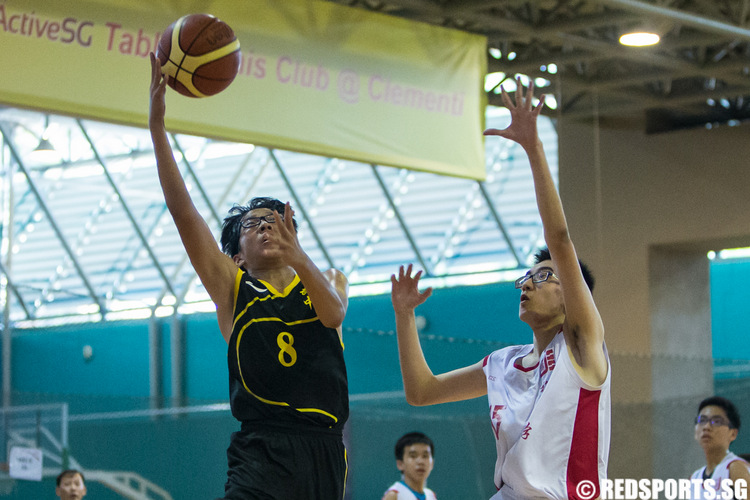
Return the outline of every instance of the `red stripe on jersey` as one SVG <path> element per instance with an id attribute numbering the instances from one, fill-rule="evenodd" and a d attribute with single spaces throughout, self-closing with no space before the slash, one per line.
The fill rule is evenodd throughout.
<path id="1" fill-rule="evenodd" d="M 595 486 L 596 490 L 592 496 L 587 494 L 586 499 L 600 497 L 600 489 L 598 473 L 598 442 L 599 436 L 598 427 L 599 413 L 598 408 L 601 391 L 592 391 L 581 388 L 580 390 L 573 431 L 567 471 L 567 490 L 569 499 L 579 499 L 577 485 L 583 481 L 590 481 L 590 485 Z"/>

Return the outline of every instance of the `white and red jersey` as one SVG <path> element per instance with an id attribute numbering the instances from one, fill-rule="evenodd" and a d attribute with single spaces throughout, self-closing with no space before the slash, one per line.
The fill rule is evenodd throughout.
<path id="1" fill-rule="evenodd" d="M 579 492 L 586 499 L 600 497 L 600 480 L 606 478 L 611 429 L 610 368 L 604 383 L 599 386 L 590 386 L 583 381 L 573 366 L 562 330 L 541 354 L 539 364 L 525 369 L 521 363 L 522 358 L 533 351 L 533 344 L 514 346 L 495 351 L 484 359 L 484 368 L 487 384 L 491 423 L 496 440 L 497 456 L 494 479 L 498 492 L 492 499 L 536 498 L 573 499 L 579 498 Z M 591 496 L 591 487 L 597 490 Z"/>
<path id="2" fill-rule="evenodd" d="M 418 496 L 402 481 L 398 481 L 390 487 L 385 491 L 384 497 L 388 492 L 395 491 L 397 492 L 397 498 L 400 500 L 419 500 Z M 428 488 L 424 487 L 424 500 L 436 500 L 436 496 L 434 492 Z"/>
<path id="3" fill-rule="evenodd" d="M 692 491 L 699 494 L 693 497 L 694 500 L 709 498 L 716 499 L 723 498 L 724 493 L 722 487 L 722 481 L 730 480 L 729 469 L 732 462 L 739 461 L 743 462 L 747 465 L 749 463 L 729 450 L 720 463 L 715 468 L 713 472 L 710 476 L 705 476 L 706 466 L 704 466 L 694 472 L 691 476 L 691 480 L 697 479 L 703 481 L 699 488 Z M 706 482 L 705 479 L 713 479 L 712 483 Z M 723 488 L 729 488 L 731 491 L 735 491 L 727 485 Z M 708 488 L 713 487 L 713 491 L 708 492 Z"/>

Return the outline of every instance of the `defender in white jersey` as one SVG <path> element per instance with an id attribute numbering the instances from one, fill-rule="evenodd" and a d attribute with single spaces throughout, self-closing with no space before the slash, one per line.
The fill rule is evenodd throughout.
<path id="1" fill-rule="evenodd" d="M 513 497 L 530 498 L 542 496 L 549 498 L 574 498 L 577 485 L 586 480 L 598 485 L 600 478 L 605 478 L 610 438 L 610 404 L 609 375 L 603 383 L 596 387 L 583 381 L 575 369 L 568 354 L 564 335 L 560 331 L 545 349 L 538 364 L 527 368 L 522 365 L 523 358 L 533 352 L 534 345 L 513 346 L 493 352 L 484 359 L 484 369 L 487 379 L 491 424 L 496 441 L 497 459 L 495 470 L 495 484 L 502 492 L 496 498 Z"/>
<path id="2" fill-rule="evenodd" d="M 533 344 L 500 350 L 472 365 L 437 375 L 432 373 L 423 355 L 415 322 L 414 310 L 430 296 L 431 288 L 420 293 L 418 285 L 422 270 L 412 276 L 412 266 L 401 266 L 398 276 L 392 276 L 392 300 L 395 313 L 401 369 L 407 401 L 413 405 L 428 405 L 488 396 L 491 422 L 498 452 L 495 475 L 497 494 L 492 498 L 597 498 L 600 494 L 600 482 L 606 475 L 610 434 L 610 365 L 604 341 L 604 328 L 592 296 L 593 278 L 578 258 L 570 237 L 561 201 L 552 178 L 537 130 L 537 118 L 544 105 L 544 95 L 534 107 L 533 81 L 525 95 L 519 79 L 514 103 L 504 91 L 502 97 L 511 115 L 511 124 L 505 130 L 487 129 L 484 135 L 496 135 L 521 145 L 529 157 L 538 207 L 548 248 L 537 253 L 535 265 L 515 283 L 520 290 L 519 317 L 533 330 Z"/>
<path id="3" fill-rule="evenodd" d="M 691 479 L 703 481 L 702 486 L 695 492 L 694 499 L 722 498 L 728 485 L 721 486 L 723 481 L 731 480 L 733 485 L 739 479 L 744 479 L 750 485 L 750 464 L 742 458 L 729 451 L 729 446 L 737 437 L 741 422 L 740 417 L 735 405 L 729 400 L 722 397 L 714 396 L 704 399 L 699 405 L 698 414 L 695 420 L 695 439 L 702 446 L 706 459 L 706 465 L 698 469 L 692 474 Z M 707 482 L 708 478 L 713 481 Z"/>

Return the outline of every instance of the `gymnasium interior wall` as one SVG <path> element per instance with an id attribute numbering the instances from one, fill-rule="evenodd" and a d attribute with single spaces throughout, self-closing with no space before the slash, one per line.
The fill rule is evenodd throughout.
<path id="1" fill-rule="evenodd" d="M 230 434 L 239 427 L 227 410 L 174 416 L 128 417 L 121 412 L 172 407 L 169 351 L 171 318 L 161 319 L 163 398 L 149 398 L 149 325 L 147 321 L 89 324 L 14 332 L 14 404 L 65 402 L 70 404 L 70 453 L 84 468 L 133 471 L 168 490 L 175 499 L 220 498 L 226 471 L 225 451 Z M 444 498 L 485 499 L 493 494 L 494 441 L 488 424 L 486 399 L 422 408 L 409 407 L 403 399 L 390 296 L 352 297 L 345 327 L 345 351 L 352 399 L 350 424 L 346 432 L 350 462 L 348 498 L 377 500 L 397 475 L 392 444 L 405 432 L 419 429 L 432 437 L 436 443 L 435 468 L 428 484 Z M 518 293 L 510 283 L 436 290 L 431 298 L 416 311 L 426 319 L 422 340 L 428 362 L 437 373 L 477 361 L 493 350 L 509 344 L 531 342 L 530 332 L 517 318 Z M 638 476 L 638 463 L 622 469 L 610 477 L 683 477 L 701 465 L 701 454 L 692 437 L 696 398 L 691 396 L 654 402 L 615 401 L 613 408 L 615 424 L 611 457 L 614 463 L 660 436 L 673 440 L 664 455 L 678 447 L 684 449 L 682 476 L 672 476 L 659 470 Z M 185 333 L 185 406 L 227 403 L 226 347 L 212 314 L 181 317 Z M 726 293 L 742 271 L 750 278 L 750 266 L 712 265 L 712 296 L 727 306 L 713 318 L 714 340 L 721 342 L 714 355 L 750 358 L 746 348 L 730 351 L 723 346 L 738 342 L 737 306 L 750 299 L 750 293 Z M 735 399 L 742 414 L 750 416 L 746 380 L 729 377 L 716 381 L 716 392 Z M 11 498 L 55 498 L 52 478 L 39 483 L 18 481 Z M 121 498 L 98 483 L 89 482 L 89 496 L 101 500 Z M 648 434 L 624 445 L 622 441 L 644 421 L 657 422 Z M 739 452 L 750 450 L 750 432 L 744 431 L 733 448 Z M 93 356 L 87 362 L 81 352 L 84 345 L 91 345 Z"/>
<path id="2" fill-rule="evenodd" d="M 175 499 L 204 499 L 221 497 L 226 476 L 226 450 L 230 434 L 239 428 L 228 410 L 174 416 L 130 417 L 125 413 L 157 407 L 167 409 L 178 403 L 173 396 L 170 360 L 172 317 L 160 320 L 162 398 L 149 398 L 149 321 L 132 321 L 15 331 L 13 343 L 14 405 L 67 402 L 70 406 L 70 454 L 87 469 L 134 471 L 170 492 Z M 417 409 L 404 403 L 390 295 L 352 297 L 344 329 L 345 353 L 351 394 L 351 418 L 346 433 L 349 457 L 349 499 L 379 499 L 387 487 L 399 478 L 392 450 L 396 440 L 407 431 L 420 430 L 435 439 L 436 467 L 428 484 L 447 498 L 488 498 L 493 492 L 494 442 L 487 418 L 486 399 Z M 479 361 L 493 350 L 509 344 L 530 342 L 531 334 L 517 317 L 518 293 L 510 283 L 436 290 L 418 312 L 427 321 L 422 331 L 425 354 L 436 373 Z M 184 334 L 184 405 L 195 407 L 228 402 L 226 347 L 212 314 L 183 316 L 180 320 Z M 14 498 L 54 498 L 54 480 L 46 479 L 40 483 L 17 481 Z M 97 483 L 88 485 L 91 497 L 105 500 L 120 498 Z M 87 361 L 82 354 L 84 345 L 91 346 L 92 356 Z"/>
<path id="3" fill-rule="evenodd" d="M 750 182 L 748 129 L 743 127 L 691 130 L 651 136 L 609 124 L 560 123 L 560 190 L 579 255 L 591 265 L 599 278 L 595 297 L 603 317 L 613 368 L 613 431 L 609 476 L 615 478 L 685 477 L 702 464 L 702 453 L 693 440 L 693 419 L 698 401 L 714 392 L 734 398 L 746 420 L 750 418 L 747 378 L 713 378 L 714 358 L 728 355 L 747 360 L 747 341 L 743 322 L 749 296 L 742 277 L 714 269 L 706 257 L 707 251 L 750 245 Z M 71 404 L 70 454 L 88 468 L 134 470 L 172 492 L 175 499 L 214 498 L 221 495 L 226 470 L 224 450 L 236 425 L 228 411 L 176 417 L 86 420 L 74 417 L 91 413 L 173 406 L 170 358 L 170 319 L 162 320 L 160 381 L 164 394 L 157 402 L 149 398 L 148 322 L 130 322 L 62 327 L 51 331 L 14 331 L 13 358 L 14 404 L 67 401 Z M 347 435 L 350 448 L 349 496 L 356 499 L 377 499 L 397 476 L 391 446 L 403 432 L 420 429 L 436 440 L 436 466 L 429 483 L 444 498 L 487 498 L 492 494 L 493 442 L 484 400 L 426 408 L 410 408 L 397 393 L 401 386 L 389 296 L 353 298 L 345 327 L 345 340 L 353 413 Z M 439 290 L 417 313 L 426 317 L 424 344 L 428 360 L 436 373 L 480 360 L 487 353 L 506 344 L 531 341 L 529 333 L 517 317 L 517 294 L 511 283 Z M 211 316 L 181 317 L 185 332 L 184 405 L 226 402 L 226 348 Z M 53 498 L 54 486 L 48 481 L 17 484 L 14 498 Z M 743 428 L 733 449 L 738 452 L 750 452 L 750 432 Z M 711 298 L 727 312 L 740 312 L 740 317 L 713 315 Z M 92 483 L 91 498 L 117 498 Z M 82 356 L 82 346 L 91 344 L 94 356 L 87 363 Z M 710 283 L 723 273 L 724 281 Z"/>
<path id="4" fill-rule="evenodd" d="M 692 441 L 692 422 L 698 402 L 705 396 L 729 388 L 714 381 L 712 370 L 712 337 L 708 251 L 750 246 L 750 197 L 746 196 L 750 178 L 747 160 L 750 155 L 749 129 L 745 126 L 701 128 L 648 136 L 639 129 L 597 120 L 593 112 L 590 120 L 558 120 L 559 146 L 559 185 L 571 232 L 580 256 L 595 268 L 599 281 L 595 297 L 603 319 L 613 368 L 613 408 L 633 408 L 633 412 L 613 411 L 613 434 L 610 477 L 685 477 L 703 457 Z M 733 340 L 719 339 L 723 343 L 747 344 L 742 322 L 733 325 Z M 743 300 L 740 310 L 747 310 L 747 293 L 737 281 L 726 291 Z M 746 416 L 748 402 L 746 389 L 735 394 Z"/>

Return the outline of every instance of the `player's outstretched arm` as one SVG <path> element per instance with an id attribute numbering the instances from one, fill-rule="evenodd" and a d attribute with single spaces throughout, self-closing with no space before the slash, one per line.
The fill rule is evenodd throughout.
<path id="1" fill-rule="evenodd" d="M 415 320 L 415 308 L 425 302 L 433 290 L 429 288 L 419 293 L 418 284 L 422 271 L 413 276 L 411 263 L 406 270 L 401 265 L 398 276 L 391 275 L 392 289 L 392 301 L 395 314 L 400 363 L 406 399 L 410 405 L 421 406 L 464 400 L 486 395 L 486 382 L 481 362 L 436 376 L 428 366 L 421 347 Z"/>
<path id="2" fill-rule="evenodd" d="M 608 371 L 608 364 L 603 350 L 604 328 L 591 294 L 583 278 L 575 249 L 570 237 L 562 203 L 553 181 L 537 128 L 537 119 L 544 105 L 544 95 L 540 96 L 538 105 L 533 105 L 534 89 L 533 80 L 524 96 L 523 88 L 519 79 L 517 85 L 515 104 L 504 90 L 501 98 L 511 114 L 511 124 L 505 130 L 491 129 L 485 130 L 485 135 L 496 135 L 517 142 L 527 153 L 530 163 L 538 207 L 544 230 L 544 236 L 559 278 L 562 289 L 566 315 L 564 333 L 578 371 L 586 383 L 599 386 L 605 379 Z"/>
<path id="3" fill-rule="evenodd" d="M 164 124 L 166 80 L 163 76 L 155 55 L 150 53 L 151 69 L 149 125 L 156 158 L 159 179 L 167 206 L 178 230 L 183 244 L 193 266 L 207 291 L 216 305 L 222 334 L 228 339 L 226 328 L 226 320 L 222 320 L 222 315 L 226 310 L 229 314 L 229 334 L 231 334 L 231 319 L 233 296 L 233 286 L 237 267 L 230 258 L 222 253 L 217 244 L 210 229 L 192 202 L 173 155 Z"/>

